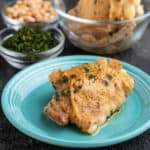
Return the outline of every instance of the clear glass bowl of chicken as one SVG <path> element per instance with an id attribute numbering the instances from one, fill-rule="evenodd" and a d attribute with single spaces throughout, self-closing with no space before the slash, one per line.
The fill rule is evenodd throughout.
<path id="1" fill-rule="evenodd" d="M 4 21 L 7 26 L 12 28 L 17 29 L 21 28 L 23 26 L 36 26 L 41 28 L 52 27 L 56 26 L 58 23 L 58 16 L 56 12 L 54 10 L 49 0 L 33 0 L 35 1 L 27 0 L 17 0 L 13 1 L 5 2 L 1 12 L 2 16 Z"/>
<path id="2" fill-rule="evenodd" d="M 67 36 L 70 41 L 76 46 L 86 51 L 99 54 L 110 54 L 120 52 L 127 49 L 139 40 L 140 40 L 149 23 L 150 11 L 149 12 L 150 1 L 132 0 L 120 0 L 122 1 L 116 0 L 71 0 L 73 1 L 65 0 L 52 0 L 52 4 L 55 10 L 59 15 L 61 19 L 60 24 Z"/>

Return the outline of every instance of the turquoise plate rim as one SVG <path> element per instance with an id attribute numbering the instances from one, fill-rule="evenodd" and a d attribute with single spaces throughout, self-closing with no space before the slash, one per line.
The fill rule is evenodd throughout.
<path id="1" fill-rule="evenodd" d="M 36 134 L 35 132 L 29 129 L 27 129 L 21 124 L 19 124 L 14 118 L 16 117 L 11 116 L 11 113 L 9 109 L 7 101 L 4 99 L 7 99 L 7 94 L 9 87 L 15 79 L 22 75 L 22 74 L 27 72 L 39 66 L 46 64 L 47 62 L 51 62 L 52 63 L 56 61 L 56 62 L 62 60 L 62 61 L 66 59 L 79 59 L 84 58 L 84 60 L 86 59 L 90 59 L 94 60 L 102 56 L 86 55 L 70 55 L 68 56 L 63 56 L 51 59 L 47 59 L 34 64 L 28 67 L 27 67 L 16 74 L 7 82 L 2 92 L 1 103 L 2 109 L 6 117 L 13 126 L 26 135 L 35 139 L 46 143 L 55 145 L 60 146 L 66 147 L 81 148 L 87 148 L 102 147 L 117 144 L 131 139 L 141 134 L 147 130 L 150 129 L 150 119 L 144 124 L 135 130 L 131 132 L 124 136 L 124 135 L 106 141 L 102 143 L 100 141 L 98 142 L 93 142 L 88 141 L 86 142 L 80 141 L 82 142 L 77 141 L 61 140 L 61 139 L 49 137 L 50 138 L 40 135 Z M 133 70 L 137 72 L 139 74 L 138 75 L 142 76 L 149 86 L 150 84 L 150 78 L 149 74 L 134 66 L 127 63 L 123 61 L 121 61 L 124 67 L 127 68 L 129 69 L 127 70 Z M 108 57 L 104 57 L 109 59 L 111 59 Z"/>

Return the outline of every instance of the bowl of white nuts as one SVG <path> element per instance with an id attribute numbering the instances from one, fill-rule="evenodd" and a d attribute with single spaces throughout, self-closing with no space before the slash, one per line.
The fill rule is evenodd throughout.
<path id="1" fill-rule="evenodd" d="M 56 12 L 54 10 L 51 4 L 51 1 L 47 0 L 33 0 L 35 1 L 29 0 L 18 0 L 16 1 L 6 2 L 2 10 L 2 16 L 5 23 L 8 27 L 11 27 L 15 29 L 18 29 L 23 26 L 35 26 L 45 28 L 50 26 L 52 27 L 57 26 L 58 22 L 58 16 Z"/>

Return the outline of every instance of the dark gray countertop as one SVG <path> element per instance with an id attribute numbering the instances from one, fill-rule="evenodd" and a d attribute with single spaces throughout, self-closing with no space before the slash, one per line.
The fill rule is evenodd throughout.
<path id="1" fill-rule="evenodd" d="M 0 150 L 25 150 L 29 149 L 30 150 L 52 150 L 65 149 L 67 148 L 63 148 L 50 145 L 42 143 L 31 138 L 23 134 L 13 127 L 8 121 L 4 115 L 0 106 Z M 138 67 L 142 69 L 146 72 L 150 74 L 150 37 L 149 39 L 150 33 L 150 26 L 149 26 L 143 37 L 143 39 L 136 44 L 130 49 L 126 51 L 119 54 L 114 55 L 110 55 L 110 57 L 117 58 L 121 60 L 125 61 Z M 141 135 L 129 141 L 116 145 L 108 147 L 103 148 L 99 148 L 97 149 L 106 150 L 150 150 L 150 130 L 147 131 Z M 20 71 L 13 68 L 9 65 L 0 57 L 0 98 L 3 88 L 8 80 L 15 74 Z M 66 40 L 66 44 L 64 52 L 60 55 L 62 55 L 89 54 L 73 46 L 67 41 Z M 4 27 L 4 25 L 1 18 L 0 19 L 0 29 Z M 4 0 L 0 0 L 0 6 L 1 7 Z"/>

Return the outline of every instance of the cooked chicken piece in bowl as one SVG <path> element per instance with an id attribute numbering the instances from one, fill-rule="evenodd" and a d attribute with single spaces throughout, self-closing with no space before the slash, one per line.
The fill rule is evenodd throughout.
<path id="1" fill-rule="evenodd" d="M 129 48 L 139 40 L 141 39 L 144 33 L 148 26 L 148 21 L 150 16 L 150 12 L 148 6 L 149 2 L 145 1 L 137 0 L 77 0 L 73 1 L 63 0 L 60 1 L 56 0 L 52 0 L 54 8 L 58 15 L 60 16 L 61 20 L 60 24 L 71 43 L 83 50 L 93 53 L 102 54 L 109 54 L 121 52 Z"/>

